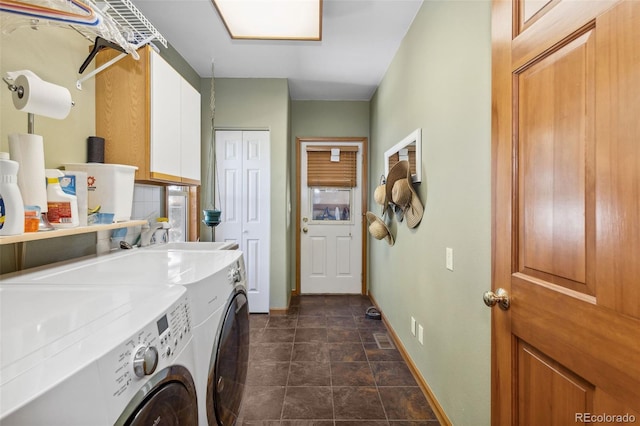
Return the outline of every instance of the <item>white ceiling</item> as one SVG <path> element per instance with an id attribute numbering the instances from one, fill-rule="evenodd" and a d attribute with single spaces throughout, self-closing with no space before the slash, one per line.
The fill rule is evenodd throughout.
<path id="1" fill-rule="evenodd" d="M 232 40 L 226 30 L 211 0 L 131 0 L 201 77 L 210 78 L 214 69 L 215 77 L 254 78 L 288 78 L 291 98 L 295 100 L 369 100 L 380 82 L 421 5 L 423 0 L 323 0 L 323 18 L 322 41 L 317 42 Z"/>

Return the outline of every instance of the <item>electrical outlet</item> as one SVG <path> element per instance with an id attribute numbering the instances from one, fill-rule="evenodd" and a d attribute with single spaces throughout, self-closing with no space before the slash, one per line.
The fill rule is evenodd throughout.
<path id="1" fill-rule="evenodd" d="M 446 268 L 451 271 L 453 271 L 453 249 L 448 247 L 446 249 Z"/>
<path id="2" fill-rule="evenodd" d="M 416 321 L 414 317 L 411 317 L 411 334 L 414 336 L 416 336 Z"/>
<path id="3" fill-rule="evenodd" d="M 422 325 L 418 325 L 418 339 L 419 343 L 423 345 L 424 344 L 423 339 L 423 327 Z"/>

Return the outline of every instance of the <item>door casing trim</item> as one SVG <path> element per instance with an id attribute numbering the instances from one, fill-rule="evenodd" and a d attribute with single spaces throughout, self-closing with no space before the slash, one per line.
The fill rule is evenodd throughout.
<path id="1" fill-rule="evenodd" d="M 300 206 L 301 190 L 301 147 L 302 143 L 313 142 L 336 142 L 336 144 L 344 142 L 358 142 L 362 143 L 362 166 L 361 170 L 362 186 L 361 196 L 362 210 L 362 243 L 361 254 L 362 258 L 361 283 L 361 294 L 366 294 L 367 290 L 367 259 L 366 255 L 367 251 L 367 239 L 366 212 L 368 205 L 368 137 L 296 137 L 296 230 L 296 278 L 295 289 L 292 290 L 292 295 L 299 295 L 301 292 L 301 283 L 300 268 L 301 264 L 300 241 L 300 237 L 301 221 L 300 216 L 301 210 Z"/>

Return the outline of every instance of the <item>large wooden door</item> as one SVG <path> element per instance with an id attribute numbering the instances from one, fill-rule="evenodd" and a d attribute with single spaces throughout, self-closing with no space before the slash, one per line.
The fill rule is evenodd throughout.
<path id="1" fill-rule="evenodd" d="M 555 425 L 640 423 L 640 1 L 493 0 L 493 123 L 492 128 L 493 188 L 493 292 L 502 287 L 510 296 L 510 309 L 492 308 L 492 424 L 497 425 Z"/>

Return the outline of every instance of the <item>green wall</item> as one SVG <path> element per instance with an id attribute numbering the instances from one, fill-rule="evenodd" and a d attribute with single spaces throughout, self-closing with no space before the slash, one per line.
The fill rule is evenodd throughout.
<path id="1" fill-rule="evenodd" d="M 289 138 L 289 127 L 290 107 L 288 83 L 286 79 L 250 79 L 216 78 L 214 82 L 215 106 L 214 128 L 219 129 L 262 129 L 270 131 L 271 154 L 271 219 L 270 308 L 284 308 L 288 305 L 290 294 L 289 258 L 290 248 L 290 224 L 287 220 L 290 205 L 287 191 L 288 185 L 288 163 L 290 155 Z M 203 79 L 201 84 L 203 119 L 203 149 L 202 154 L 203 166 L 202 206 L 206 205 L 211 186 L 206 177 L 206 173 L 210 156 L 211 136 L 211 120 L 210 107 L 211 79 Z M 211 234 L 207 227 L 201 227 L 201 240 L 211 240 Z"/>
<path id="2" fill-rule="evenodd" d="M 290 186 L 292 192 L 291 201 L 292 205 L 291 222 L 295 228 L 296 219 L 295 214 L 297 206 L 296 193 L 296 138 L 301 137 L 369 137 L 369 118 L 370 110 L 368 101 L 291 101 L 291 150 L 290 171 L 291 175 Z M 290 273 L 291 279 L 291 289 L 295 289 L 295 278 L 297 273 L 295 260 L 297 232 L 292 232 L 291 237 L 292 252 Z"/>
<path id="3" fill-rule="evenodd" d="M 5 76 L 7 71 L 30 70 L 44 80 L 68 88 L 75 105 L 65 119 L 59 120 L 35 115 L 35 133 L 43 136 L 46 168 L 57 168 L 68 162 L 86 162 L 86 138 L 95 134 L 95 76 L 83 82 L 81 91 L 76 88 L 76 81 L 94 70 L 93 61 L 81 76 L 77 71 L 87 57 L 92 42 L 69 28 L 44 25 L 35 30 L 24 26 L 17 27 L 12 31 L 6 26 L 0 32 L 0 75 Z M 87 255 L 95 254 L 98 237 L 94 234 L 88 234 L 27 243 L 25 267 L 31 267 Z M 8 133 L 27 133 L 27 113 L 16 110 L 12 101 L 12 95 L 3 82 L 0 88 L 0 151 L 9 152 Z M 201 79 L 170 45 L 169 49 L 160 46 L 160 53 L 198 90 Z M 0 249 L 0 274 L 16 270 L 16 258 L 13 245 L 2 245 Z M 18 22 L 14 16 L 6 16 L 8 22 Z"/>
<path id="4" fill-rule="evenodd" d="M 68 162 L 86 162 L 86 138 L 95 133 L 95 100 L 94 79 L 90 79 L 82 85 L 82 90 L 76 89 L 76 81 L 79 77 L 78 69 L 88 55 L 90 42 L 72 30 L 47 26 L 34 30 L 28 27 L 19 27 L 11 32 L 0 31 L 0 75 L 5 76 L 7 71 L 30 70 L 44 80 L 68 88 L 75 103 L 67 118 L 59 120 L 41 116 L 34 116 L 35 133 L 44 137 L 45 168 L 57 168 Z M 76 236 L 26 243 L 25 267 L 36 266 L 52 262 L 95 253 L 96 241 L 96 234 Z M 12 94 L 2 81 L 0 89 L 0 151 L 9 152 L 8 133 L 27 133 L 27 113 L 19 111 L 13 105 Z M 0 273 L 13 272 L 16 268 L 17 256 L 14 250 L 15 244 L 0 246 Z M 85 73 L 89 73 L 94 68 L 92 63 Z"/>
<path id="5" fill-rule="evenodd" d="M 35 133 L 43 136 L 46 168 L 56 168 L 67 162 L 86 162 L 86 138 L 95 133 L 95 114 L 94 79 L 90 79 L 82 85 L 82 90 L 77 90 L 75 84 L 79 76 L 78 69 L 88 55 L 90 42 L 74 31 L 57 27 L 43 27 L 35 30 L 25 27 L 21 27 L 9 33 L 0 32 L 0 73 L 4 77 L 7 71 L 30 70 L 44 80 L 68 89 L 75 104 L 67 118 L 60 120 L 35 115 Z M 0 92 L 0 150 L 8 152 L 8 133 L 27 133 L 27 113 L 16 110 L 13 105 L 11 93 L 3 82 Z M 84 73 L 89 73 L 93 68 L 93 64 Z"/>
<path id="6" fill-rule="evenodd" d="M 490 424 L 490 310 L 482 303 L 482 293 L 491 287 L 491 233 L 490 130 L 491 126 L 490 79 L 491 74 L 490 1 L 426 1 L 420 10 L 371 102 L 371 181 L 384 173 L 383 152 L 417 128 L 422 128 L 422 162 L 423 182 L 416 188 L 425 207 L 422 223 L 413 230 L 394 220 L 391 228 L 397 240 L 394 246 L 370 239 L 369 279 L 371 292 L 453 424 L 476 426 Z M 411 315 L 424 327 L 424 346 L 410 332 Z M 445 247 L 454 249 L 454 271 L 445 269 Z M 373 186 L 370 190 L 370 209 L 378 212 L 379 206 L 373 202 Z"/>
<path id="7" fill-rule="evenodd" d="M 270 129 L 272 142 L 271 251 L 285 256 L 271 256 L 271 308 L 286 307 L 295 275 L 294 248 L 295 201 L 290 194 L 295 185 L 295 136 L 368 136 L 370 140 L 370 210 L 380 211 L 373 201 L 374 184 L 383 172 L 383 152 L 418 127 L 423 130 L 422 182 L 417 188 L 426 210 L 421 224 L 413 230 L 394 222 L 391 229 L 398 239 L 394 247 L 370 238 L 369 288 L 451 421 L 457 425 L 484 425 L 490 422 L 490 310 L 483 306 L 480 295 L 490 287 L 490 2 L 483 0 L 466 1 L 425 1 L 420 11 L 371 102 L 337 102 L 291 101 L 285 79 L 246 80 L 242 79 L 215 79 L 216 128 Z M 86 157 L 86 137 L 95 132 L 94 79 L 84 82 L 82 92 L 75 89 L 77 70 L 86 57 L 90 43 L 73 31 L 47 27 L 34 31 L 26 27 L 0 34 L 0 73 L 29 68 L 45 80 L 68 87 L 76 104 L 68 118 L 60 121 L 36 116 L 36 133 L 45 136 L 46 167 L 57 167 L 66 162 L 83 162 Z M 7 133 L 26 132 L 26 114 L 15 110 L 7 89 L 0 89 L 0 150 L 8 151 Z M 209 185 L 205 177 L 211 136 L 209 105 L 212 79 L 201 79 L 203 152 L 203 207 Z M 181 60 L 171 60 L 174 51 L 161 51 L 193 85 L 199 82 Z M 424 347 L 409 332 L 410 315 L 415 317 L 425 330 Z M 454 272 L 444 269 L 445 247 L 454 248 Z M 211 239 L 209 228 L 202 229 L 202 240 Z M 66 249 L 60 240 L 51 250 Z M 80 245 L 93 246 L 93 240 Z"/>
<path id="8" fill-rule="evenodd" d="M 292 121 L 291 125 L 292 141 L 295 145 L 295 137 L 369 137 L 369 101 L 292 101 Z"/>

